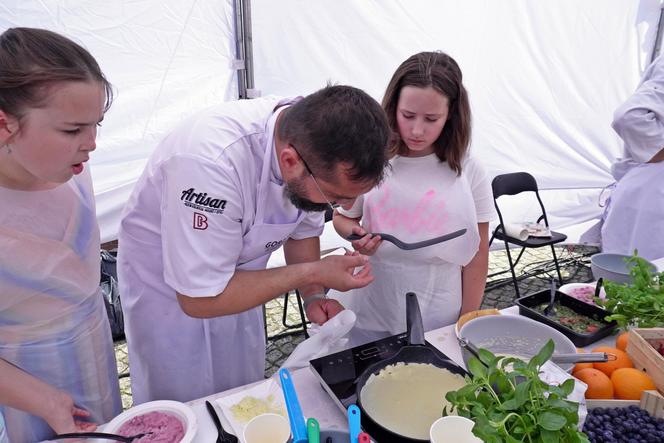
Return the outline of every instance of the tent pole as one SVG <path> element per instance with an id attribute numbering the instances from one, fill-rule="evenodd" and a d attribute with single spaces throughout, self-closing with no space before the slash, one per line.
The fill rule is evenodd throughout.
<path id="1" fill-rule="evenodd" d="M 243 7 L 244 37 L 245 63 L 245 69 L 247 94 L 247 98 L 251 98 L 260 97 L 260 90 L 255 89 L 254 78 L 253 47 L 251 11 L 251 0 L 241 0 Z"/>
<path id="2" fill-rule="evenodd" d="M 664 4 L 660 6 L 660 14 L 657 29 L 656 37 L 652 53 L 650 62 L 654 61 L 654 60 L 659 54 L 662 40 L 663 32 L 663 28 L 662 30 L 664 19 Z"/>
<path id="3" fill-rule="evenodd" d="M 238 95 L 239 99 L 245 99 L 260 96 L 260 92 L 254 89 L 253 53 L 252 44 L 251 19 L 251 9 L 250 0 L 234 0 L 233 5 L 235 34 L 236 58 L 234 65 L 237 72 L 238 86 Z"/>

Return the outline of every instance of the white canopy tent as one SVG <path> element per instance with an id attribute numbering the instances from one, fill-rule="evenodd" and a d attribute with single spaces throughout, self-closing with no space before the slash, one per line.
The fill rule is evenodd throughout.
<path id="1" fill-rule="evenodd" d="M 379 101 L 393 71 L 408 55 L 425 50 L 442 50 L 453 56 L 461 66 L 470 96 L 474 119 L 472 154 L 481 160 L 492 176 L 505 172 L 528 171 L 536 177 L 553 227 L 570 233 L 570 241 L 576 241 L 583 227 L 599 216 L 598 195 L 612 180 L 608 168 L 623 151 L 620 140 L 610 127 L 613 111 L 635 88 L 653 53 L 660 15 L 660 0 L 559 0 L 552 2 L 517 0 L 422 0 L 254 1 L 213 0 L 4 0 L 0 6 L 0 30 L 16 26 L 44 27 L 62 33 L 82 43 L 93 53 L 117 91 L 116 99 L 103 124 L 91 163 L 103 242 L 116 238 L 122 207 L 156 143 L 181 119 L 213 103 L 237 99 L 239 91 L 236 70 L 244 65 L 237 60 L 235 21 L 237 11 L 251 11 L 251 26 L 246 35 L 246 48 L 253 51 L 253 82 L 249 94 L 305 95 L 329 83 L 349 84 L 364 89 Z M 516 220 L 530 220 L 536 204 L 519 200 L 510 204 Z"/>

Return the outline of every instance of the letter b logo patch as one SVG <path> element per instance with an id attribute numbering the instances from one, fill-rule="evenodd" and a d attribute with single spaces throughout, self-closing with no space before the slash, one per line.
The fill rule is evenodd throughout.
<path id="1" fill-rule="evenodd" d="M 193 228 L 197 230 L 205 230 L 208 228 L 207 217 L 206 215 L 200 213 L 194 212 L 193 217 Z"/>

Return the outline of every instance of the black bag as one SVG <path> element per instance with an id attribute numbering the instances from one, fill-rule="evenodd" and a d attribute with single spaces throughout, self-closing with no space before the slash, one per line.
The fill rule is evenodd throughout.
<path id="1" fill-rule="evenodd" d="M 117 280 L 116 259 L 115 254 L 101 249 L 101 277 L 100 284 L 110 325 L 113 339 L 115 341 L 125 339 L 123 313 L 122 313 L 119 289 Z"/>

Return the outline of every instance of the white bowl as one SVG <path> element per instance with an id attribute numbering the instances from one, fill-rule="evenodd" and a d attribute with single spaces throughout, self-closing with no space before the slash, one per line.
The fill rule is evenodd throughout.
<path id="1" fill-rule="evenodd" d="M 558 290 L 559 291 L 578 300 L 595 305 L 593 300 L 596 287 L 596 283 L 569 283 L 561 286 Z M 600 287 L 599 296 L 601 299 L 605 299 L 606 295 L 603 287 Z"/>
<path id="2" fill-rule="evenodd" d="M 432 443 L 446 443 L 450 442 L 461 443 L 480 443 L 483 441 L 475 436 L 472 432 L 475 422 L 465 417 L 457 416 L 446 416 L 438 419 L 433 423 L 430 429 L 430 439 Z"/>
<path id="3" fill-rule="evenodd" d="M 554 354 L 575 353 L 576 348 L 573 342 L 563 334 L 552 327 L 526 317 L 515 315 L 501 315 L 479 317 L 469 321 L 459 331 L 459 336 L 465 338 L 479 348 L 484 348 L 496 354 L 523 357 L 527 360 L 536 354 L 546 343 L 550 339 L 554 340 L 555 347 Z M 472 356 L 467 350 L 461 349 L 465 364 Z M 560 364 L 559 366 L 565 370 L 569 371 L 573 368 L 573 364 Z"/>
<path id="4" fill-rule="evenodd" d="M 116 433 L 121 426 L 129 420 L 140 415 L 155 411 L 162 412 L 175 416 L 183 423 L 185 434 L 179 443 L 191 443 L 196 435 L 198 429 L 197 420 L 194 412 L 191 407 L 181 402 L 166 400 L 159 400 L 157 401 L 147 402 L 133 407 L 125 411 L 113 419 L 103 428 L 103 432 Z"/>
<path id="5" fill-rule="evenodd" d="M 281 415 L 273 413 L 265 413 L 252 418 L 247 424 L 243 433 L 244 443 L 287 443 L 290 438 L 290 427 L 289 420 Z"/>
<path id="6" fill-rule="evenodd" d="M 591 270 L 594 278 L 597 279 L 601 278 L 618 283 L 631 283 L 631 278 L 629 274 L 630 267 L 628 267 L 626 260 L 632 256 L 627 255 L 610 253 L 599 253 L 591 256 Z M 657 268 L 649 260 L 648 262 L 654 272 Z"/>

